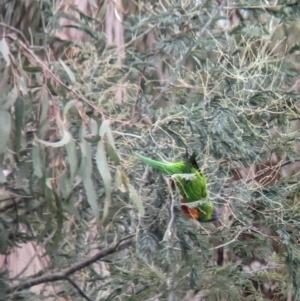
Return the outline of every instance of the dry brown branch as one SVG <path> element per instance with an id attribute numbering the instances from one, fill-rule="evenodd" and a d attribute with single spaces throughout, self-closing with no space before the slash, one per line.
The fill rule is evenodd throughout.
<path id="1" fill-rule="evenodd" d="M 133 243 L 132 235 L 128 237 L 121 240 L 114 246 L 100 251 L 93 256 L 81 262 L 77 263 L 70 267 L 65 269 L 60 272 L 54 273 L 49 273 L 45 275 L 35 278 L 13 286 L 6 290 L 6 293 L 11 293 L 17 291 L 24 290 L 36 285 L 48 282 L 53 282 L 61 280 L 67 280 L 70 275 L 94 263 L 104 257 L 125 249 L 130 247 Z"/>

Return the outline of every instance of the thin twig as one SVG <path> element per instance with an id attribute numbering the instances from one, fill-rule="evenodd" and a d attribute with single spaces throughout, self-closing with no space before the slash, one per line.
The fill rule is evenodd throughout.
<path id="1" fill-rule="evenodd" d="M 225 243 L 209 249 L 209 250 L 213 251 L 211 250 L 216 250 L 224 247 L 227 246 L 236 241 L 242 232 L 248 228 L 242 228 L 235 236 L 233 239 Z"/>
<path id="2" fill-rule="evenodd" d="M 66 278 L 66 279 L 73 287 L 74 285 L 74 287 L 82 297 L 89 301 L 94 301 L 88 297 L 81 289 L 77 284 L 76 282 L 72 280 L 68 275 Z"/>
<path id="3" fill-rule="evenodd" d="M 171 218 L 166 230 L 162 241 L 166 241 L 167 240 L 167 236 L 169 237 L 171 234 L 172 224 L 173 226 L 174 220 L 174 209 L 175 201 L 173 192 L 172 188 L 168 179 L 166 179 L 166 180 L 168 184 L 171 197 L 171 204 L 170 208 Z"/>

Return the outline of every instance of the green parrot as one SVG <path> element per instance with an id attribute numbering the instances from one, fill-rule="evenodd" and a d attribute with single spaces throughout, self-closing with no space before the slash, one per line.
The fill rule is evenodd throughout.
<path id="1" fill-rule="evenodd" d="M 180 192 L 182 198 L 181 203 L 181 209 L 184 214 L 189 218 L 198 220 L 200 222 L 209 222 L 213 221 L 218 220 L 219 216 L 218 212 L 211 201 L 207 201 L 206 203 L 202 204 L 195 208 L 190 208 L 183 203 L 189 203 L 197 201 L 207 197 L 207 190 L 206 177 L 201 171 L 197 164 L 195 157 L 196 157 L 194 152 L 191 157 L 186 159 L 185 161 L 170 163 L 153 160 L 151 159 L 136 153 L 136 156 L 145 163 L 158 170 L 171 176 L 178 174 L 192 174 L 196 176 L 196 178 L 191 180 L 185 179 L 179 176 L 177 177 L 173 177 L 173 179 Z"/>

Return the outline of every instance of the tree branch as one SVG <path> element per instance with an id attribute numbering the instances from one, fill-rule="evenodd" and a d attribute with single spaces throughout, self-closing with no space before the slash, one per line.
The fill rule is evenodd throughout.
<path id="1" fill-rule="evenodd" d="M 132 236 L 121 240 L 127 240 L 122 243 L 118 242 L 115 246 L 102 250 L 93 256 L 81 262 L 77 263 L 70 267 L 65 269 L 60 272 L 54 273 L 49 273 L 39 277 L 31 279 L 22 283 L 13 286 L 7 289 L 5 293 L 11 293 L 17 291 L 24 290 L 36 285 L 48 282 L 53 282 L 61 280 L 69 280 L 69 276 L 74 273 L 94 263 L 100 259 L 104 257 L 114 253 L 130 247 L 133 243 Z"/>

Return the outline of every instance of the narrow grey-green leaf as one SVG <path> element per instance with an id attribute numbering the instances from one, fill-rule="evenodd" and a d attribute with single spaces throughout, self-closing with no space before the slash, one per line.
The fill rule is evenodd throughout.
<path id="1" fill-rule="evenodd" d="M 59 61 L 66 72 L 72 84 L 73 82 L 73 85 L 76 81 L 75 75 L 74 74 L 68 66 L 60 59 L 59 60 Z"/>
<path id="2" fill-rule="evenodd" d="M 54 142 L 50 142 L 39 139 L 36 136 L 37 141 L 44 145 L 54 147 L 61 147 L 69 143 L 72 137 L 68 130 L 65 129 L 62 121 L 59 114 L 57 114 L 56 119 L 57 125 L 60 131 L 62 137 L 60 141 Z"/>
<path id="3" fill-rule="evenodd" d="M 5 65 L 9 66 L 11 62 L 10 58 L 9 54 L 10 56 L 10 50 L 7 44 L 5 39 L 3 37 L 0 41 L 0 52 L 2 53 L 3 57 L 5 60 L 7 64 Z"/>
<path id="4" fill-rule="evenodd" d="M 101 125 L 100 127 L 99 134 L 102 138 L 103 137 L 105 133 L 106 134 L 108 141 L 114 149 L 116 149 L 115 146 L 113 136 L 111 131 L 110 126 L 109 120 L 105 120 Z"/>
<path id="5" fill-rule="evenodd" d="M 67 157 L 69 163 L 70 169 L 70 178 L 72 185 L 73 183 L 77 169 L 78 163 L 76 150 L 76 146 L 73 138 L 71 136 L 69 143 L 66 145 Z"/>
<path id="6" fill-rule="evenodd" d="M 105 193 L 106 194 L 103 212 L 102 221 L 103 222 L 107 216 L 109 205 L 110 207 L 111 197 L 112 181 L 106 155 L 103 141 L 99 140 L 97 147 L 96 159 L 97 167 L 101 176 L 103 180 L 104 187 Z"/>
<path id="7" fill-rule="evenodd" d="M 115 189 L 118 189 L 123 192 L 129 192 L 129 186 L 128 186 L 130 182 L 129 179 L 125 173 L 118 167 L 117 169 L 116 176 Z M 119 186 L 116 186 L 117 185 Z"/>
<path id="8" fill-rule="evenodd" d="M 99 130 L 99 134 L 101 137 L 105 135 L 104 134 L 109 130 L 109 120 L 104 120 L 101 125 Z"/>
<path id="9" fill-rule="evenodd" d="M 4 170 L 3 162 L 4 156 L 4 154 L 0 154 L 0 183 L 5 183 L 6 181 L 6 176 Z"/>
<path id="10" fill-rule="evenodd" d="M 88 135 L 84 137 L 85 140 L 90 143 L 96 143 L 100 141 L 100 136 L 96 134 L 97 135 Z"/>
<path id="11" fill-rule="evenodd" d="M 88 202 L 92 210 L 94 216 L 98 219 L 99 219 L 99 207 L 98 205 L 96 192 L 92 181 L 91 177 L 84 177 L 83 182 L 84 186 L 86 191 L 87 197 Z"/>
<path id="12" fill-rule="evenodd" d="M 107 154 L 111 161 L 112 161 L 116 164 L 114 165 L 119 165 L 120 163 L 120 159 L 117 153 L 110 143 L 106 141 L 105 144 L 105 149 Z"/>
<path id="13" fill-rule="evenodd" d="M 52 239 L 52 244 L 48 247 L 46 252 L 44 255 L 44 256 L 50 254 L 56 250 L 58 249 L 59 243 L 62 239 L 62 235 L 63 221 L 64 217 L 63 215 L 62 202 L 60 198 L 55 191 L 53 191 L 55 204 L 56 208 L 55 209 L 56 227 L 57 225 L 55 233 Z"/>
<path id="14" fill-rule="evenodd" d="M 38 130 L 37 135 L 42 139 L 45 137 L 48 131 L 50 123 L 48 117 L 49 102 L 49 98 L 47 90 L 45 88 L 41 89 L 40 99 L 37 100 L 41 103 L 40 118 L 39 117 L 40 122 L 39 125 L 37 129 Z"/>
<path id="15" fill-rule="evenodd" d="M 72 179 L 69 176 L 69 172 L 68 174 L 67 169 L 65 169 L 62 173 L 58 175 L 57 180 L 57 187 L 58 185 L 57 191 L 58 195 L 64 199 L 67 199 L 72 191 L 73 191 Z"/>
<path id="16" fill-rule="evenodd" d="M 4 106 L 7 101 L 7 95 L 9 92 L 10 87 L 9 87 L 7 83 L 8 79 L 7 73 L 9 72 L 4 72 L 3 77 L 3 79 L 1 79 L 1 83 L 2 87 L 1 86 L 0 103 L 0 108 L 4 109 L 5 108 Z"/>
<path id="17" fill-rule="evenodd" d="M 9 140 L 11 128 L 11 117 L 8 111 L 0 110 L 0 150 L 0 154 L 6 151 L 7 145 Z"/>
<path id="18" fill-rule="evenodd" d="M 7 110 L 12 106 L 13 106 L 17 99 L 18 95 L 18 90 L 16 86 L 14 86 L 12 90 L 8 93 L 6 101 L 3 106 L 4 111 L 5 110 Z"/>
<path id="19" fill-rule="evenodd" d="M 44 119 L 40 124 L 38 128 L 37 129 L 38 132 L 37 133 L 41 140 L 44 140 L 41 138 L 45 138 L 47 134 L 50 127 L 50 123 L 51 124 L 49 120 L 48 119 Z"/>
<path id="20" fill-rule="evenodd" d="M 40 95 L 41 101 L 41 105 L 40 118 L 40 122 L 41 122 L 46 119 L 47 119 L 48 112 L 49 106 L 49 98 L 48 93 L 46 89 L 42 89 L 41 92 L 41 97 Z"/>
<path id="21" fill-rule="evenodd" d="M 43 177 L 42 166 L 41 157 L 40 159 L 39 145 L 38 145 L 34 143 L 33 142 L 32 153 L 33 167 L 34 173 L 38 178 L 42 178 Z"/>
<path id="22" fill-rule="evenodd" d="M 41 140 L 37 138 L 37 141 L 46 146 L 50 146 L 55 148 L 57 147 L 61 147 L 65 145 L 70 142 L 71 138 L 72 138 L 70 133 L 66 130 L 63 130 L 62 140 L 55 142 L 50 142 L 42 140 Z"/>
<path id="23" fill-rule="evenodd" d="M 84 136 L 85 135 L 86 135 L 88 131 L 85 124 L 83 123 L 82 122 L 81 133 L 81 140 L 80 145 L 82 157 L 80 168 L 80 172 L 83 179 L 83 184 L 87 194 L 87 199 L 90 206 L 92 210 L 93 215 L 98 219 L 99 219 L 99 208 L 97 200 L 97 196 L 91 176 L 92 174 L 92 149 L 90 144 L 85 141 Z"/>
<path id="24" fill-rule="evenodd" d="M 91 132 L 93 134 L 97 134 L 95 133 L 99 134 L 99 129 L 101 125 L 101 121 L 95 116 L 90 116 Z"/>
<path id="25" fill-rule="evenodd" d="M 83 158 L 84 157 L 92 158 L 91 157 L 91 147 L 86 141 L 84 138 L 85 136 L 88 132 L 86 125 L 82 122 L 82 125 L 80 131 L 80 146 Z M 81 166 L 83 164 L 82 162 Z"/>
<path id="26" fill-rule="evenodd" d="M 129 193 L 131 201 L 136 205 L 139 211 L 139 214 L 143 217 L 145 213 L 144 207 L 142 201 L 139 196 L 137 192 L 134 187 L 130 184 L 128 185 L 129 189 Z"/>
<path id="27" fill-rule="evenodd" d="M 63 118 L 66 118 L 67 114 L 71 107 L 75 106 L 75 105 L 77 102 L 77 100 L 72 100 L 68 101 L 64 107 L 63 114 Z"/>
<path id="28" fill-rule="evenodd" d="M 118 167 L 115 175 L 114 191 L 115 190 L 120 189 L 120 188 L 122 184 L 122 178 L 121 173 L 119 168 Z"/>
<path id="29" fill-rule="evenodd" d="M 16 135 L 15 148 L 15 152 L 18 153 L 21 147 L 22 130 L 23 124 L 24 105 L 24 100 L 20 98 L 19 97 L 17 101 L 15 104 L 15 129 Z"/>
<path id="30" fill-rule="evenodd" d="M 23 66 L 23 70 L 30 73 L 37 73 L 42 72 L 43 69 L 40 67 L 39 67 Z"/>
<path id="31" fill-rule="evenodd" d="M 22 75 L 20 78 L 19 76 L 18 82 L 17 80 L 18 86 L 20 90 L 23 94 L 24 95 L 28 95 L 28 88 L 26 80 Z"/>
<path id="32" fill-rule="evenodd" d="M 6 182 L 6 179 L 3 168 L 1 166 L 0 169 L 0 182 L 1 184 Z"/>
<path id="33" fill-rule="evenodd" d="M 45 183 L 47 187 L 51 190 L 53 190 L 53 178 L 46 178 Z"/>

